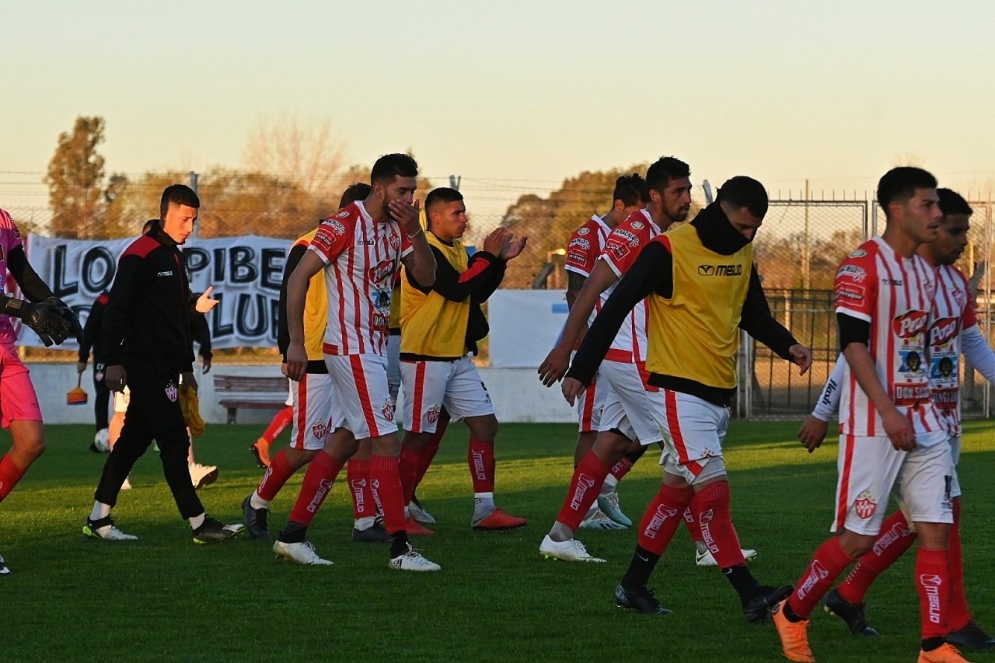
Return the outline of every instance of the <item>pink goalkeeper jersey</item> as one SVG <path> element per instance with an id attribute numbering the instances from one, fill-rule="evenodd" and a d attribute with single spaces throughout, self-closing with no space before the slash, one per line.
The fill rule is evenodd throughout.
<path id="1" fill-rule="evenodd" d="M 644 245 L 662 232 L 647 210 L 640 210 L 633 213 L 609 234 L 601 259 L 605 261 L 620 279 L 625 274 L 635 261 Z M 606 356 L 606 360 L 638 363 L 644 363 L 646 359 L 647 335 L 647 307 L 644 299 L 636 305 L 623 323 Z M 602 294 L 599 309 L 608 298 L 615 288 L 615 283 Z"/>
<path id="2" fill-rule="evenodd" d="M 879 379 L 898 409 L 908 417 L 916 433 L 936 433 L 944 430 L 934 403 L 929 382 L 929 360 L 927 354 L 927 339 L 936 284 L 933 268 L 918 255 L 908 258 L 901 257 L 878 236 L 863 244 L 844 259 L 837 271 L 835 281 L 835 311 L 870 323 L 869 351 L 875 362 Z M 841 433 L 857 436 L 886 436 L 881 418 L 847 366 L 842 387 L 840 414 Z M 925 438 L 917 438 L 917 443 L 924 444 Z"/>
<path id="3" fill-rule="evenodd" d="M 384 354 L 386 349 L 394 274 L 399 271 L 400 258 L 411 251 L 410 245 L 396 221 L 374 222 L 361 202 L 355 202 L 322 222 L 308 249 L 316 253 L 326 265 L 324 271 L 328 300 L 328 317 L 323 346 L 324 353 L 330 355 Z"/>
<path id="4" fill-rule="evenodd" d="M 10 216 L 5 210 L 0 209 L 0 278 L 7 279 L 8 269 L 8 260 L 11 250 L 22 246 L 22 241 L 17 228 Z M 9 315 L 0 315 L 0 342 L 14 342 L 17 336 Z"/>
<path id="5" fill-rule="evenodd" d="M 961 350 L 959 340 L 962 332 L 975 326 L 977 321 L 968 280 L 955 266 L 943 265 L 936 269 L 937 292 L 933 302 L 933 313 L 929 330 L 930 381 L 933 389 L 933 398 L 942 421 L 951 436 L 961 435 L 960 387 L 959 362 Z"/>

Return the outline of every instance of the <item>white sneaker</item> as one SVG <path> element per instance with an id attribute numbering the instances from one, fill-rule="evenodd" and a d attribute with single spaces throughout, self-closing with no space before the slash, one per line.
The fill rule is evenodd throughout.
<path id="1" fill-rule="evenodd" d="M 416 522 L 423 525 L 427 525 L 436 524 L 436 519 L 417 503 L 413 502 L 409 506 L 409 513 L 411 518 Z"/>
<path id="2" fill-rule="evenodd" d="M 217 480 L 219 472 L 217 466 L 207 466 L 197 463 L 190 463 L 189 468 L 192 483 L 195 489 L 200 489 L 212 484 Z"/>
<path id="3" fill-rule="evenodd" d="M 574 538 L 563 542 L 555 542 L 546 534 L 538 550 L 546 559 L 553 558 L 565 561 L 571 561 L 601 563 L 605 563 L 606 560 L 591 556 L 586 550 L 584 544 Z"/>
<path id="4" fill-rule="evenodd" d="M 627 528 L 633 524 L 630 518 L 621 511 L 618 495 L 614 488 L 607 492 L 602 492 L 597 499 L 597 503 L 600 509 L 604 514 L 615 522 Z"/>
<path id="5" fill-rule="evenodd" d="M 397 570 L 423 572 L 434 571 L 438 571 L 442 569 L 439 565 L 428 560 L 415 550 L 408 543 L 408 551 L 397 557 L 392 558 L 389 562 L 390 567 Z"/>
<path id="6" fill-rule="evenodd" d="M 599 509 L 595 509 L 593 513 L 583 520 L 580 525 L 581 528 L 601 530 L 624 530 L 628 527 L 612 519 L 605 513 Z"/>
<path id="7" fill-rule="evenodd" d="M 95 538 L 112 541 L 125 541 L 138 540 L 137 536 L 126 534 L 119 530 L 112 521 L 109 515 L 108 517 L 93 521 L 88 518 L 82 530 L 85 535 Z"/>
<path id="8" fill-rule="evenodd" d="M 133 487 L 130 483 L 129 477 L 126 477 L 121 487 L 121 490 L 131 490 L 134 488 Z"/>
<path id="9" fill-rule="evenodd" d="M 296 543 L 287 543 L 277 540 L 273 546 L 273 551 L 275 555 L 302 565 L 333 565 L 332 561 L 321 558 L 315 551 L 312 543 L 308 541 Z"/>
<path id="10" fill-rule="evenodd" d="M 703 553 L 699 552 L 696 552 L 696 558 L 695 562 L 698 567 L 717 567 L 718 564 L 711 552 L 706 549 Z M 741 549 L 741 552 L 745 560 L 751 560 L 757 556 L 757 551 L 750 549 Z"/>

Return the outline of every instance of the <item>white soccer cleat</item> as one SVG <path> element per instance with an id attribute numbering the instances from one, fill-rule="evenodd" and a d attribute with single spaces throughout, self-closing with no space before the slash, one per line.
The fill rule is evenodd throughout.
<path id="1" fill-rule="evenodd" d="M 422 572 L 438 571 L 442 568 L 437 564 L 428 560 L 415 550 L 408 544 L 408 551 L 394 558 L 389 561 L 389 566 L 395 570 Z"/>
<path id="2" fill-rule="evenodd" d="M 411 519 L 423 525 L 427 525 L 436 524 L 436 519 L 421 506 L 417 502 L 412 502 L 409 506 L 409 512 Z"/>
<path id="3" fill-rule="evenodd" d="M 608 530 L 624 530 L 628 528 L 625 525 L 621 524 L 596 507 L 592 513 L 581 522 L 580 527 L 585 529 Z"/>
<path id="4" fill-rule="evenodd" d="M 586 550 L 584 544 L 574 538 L 563 542 L 556 542 L 551 539 L 549 535 L 546 535 L 543 540 L 539 548 L 539 553 L 548 559 L 552 558 L 567 561 L 599 563 L 606 563 L 605 559 L 597 558 L 590 555 Z"/>
<path id="5" fill-rule="evenodd" d="M 94 521 L 88 518 L 82 530 L 85 535 L 95 538 L 111 541 L 127 541 L 138 540 L 137 536 L 126 534 L 117 528 L 110 516 Z"/>
<path id="6" fill-rule="evenodd" d="M 630 518 L 621 511 L 618 495 L 615 489 L 613 489 L 606 493 L 604 492 L 597 498 L 597 504 L 600 510 L 608 517 L 615 522 L 627 528 L 633 524 Z"/>
<path id="7" fill-rule="evenodd" d="M 197 463 L 190 463 L 189 468 L 192 483 L 195 489 L 200 489 L 212 484 L 217 480 L 219 472 L 217 466 L 207 466 Z"/>
<path id="8" fill-rule="evenodd" d="M 706 549 L 704 552 L 697 552 L 695 562 L 698 567 L 717 567 L 718 564 L 711 552 Z M 741 552 L 745 560 L 749 561 L 756 557 L 758 553 L 756 550 L 748 549 L 742 549 Z"/>
<path id="9" fill-rule="evenodd" d="M 273 546 L 273 552 L 277 556 L 302 565 L 315 565 L 313 566 L 333 565 L 332 561 L 321 558 L 315 551 L 313 545 L 308 541 L 296 543 L 287 543 L 277 540 Z"/>

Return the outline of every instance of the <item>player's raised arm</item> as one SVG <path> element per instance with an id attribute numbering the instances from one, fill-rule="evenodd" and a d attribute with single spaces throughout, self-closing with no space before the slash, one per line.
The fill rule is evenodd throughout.
<path id="1" fill-rule="evenodd" d="M 403 254 L 401 259 L 407 271 L 418 284 L 424 287 L 430 287 L 435 283 L 437 263 L 419 220 L 420 201 L 416 200 L 413 204 L 409 204 L 399 198 L 390 202 L 389 207 L 391 215 L 400 225 L 402 232 L 406 233 L 407 240 L 410 244 L 410 251 Z"/>

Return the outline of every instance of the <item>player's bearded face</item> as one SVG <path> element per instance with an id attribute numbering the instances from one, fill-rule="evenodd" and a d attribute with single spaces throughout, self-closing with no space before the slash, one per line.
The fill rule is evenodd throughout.
<path id="1" fill-rule="evenodd" d="M 416 178 L 410 177 L 403 177 L 397 176 L 391 184 L 386 187 L 384 191 L 383 213 L 386 217 L 390 217 L 389 203 L 398 200 L 408 205 L 413 204 L 413 199 L 416 188 Z"/>
<path id="2" fill-rule="evenodd" d="M 916 189 L 915 194 L 901 206 L 902 212 L 902 229 L 908 236 L 921 243 L 931 242 L 936 238 L 942 216 L 938 203 L 938 197 L 935 189 Z"/>
<path id="3" fill-rule="evenodd" d="M 691 184 L 689 178 L 678 178 L 670 180 L 663 193 L 663 200 L 664 214 L 673 222 L 682 222 L 686 220 L 690 212 L 691 198 Z"/>

